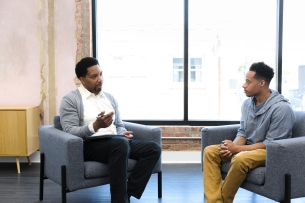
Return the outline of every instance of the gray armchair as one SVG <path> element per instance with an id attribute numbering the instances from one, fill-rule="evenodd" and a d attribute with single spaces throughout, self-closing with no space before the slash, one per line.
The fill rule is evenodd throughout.
<path id="1" fill-rule="evenodd" d="M 292 130 L 292 138 L 289 139 L 273 141 L 266 146 L 266 162 L 265 167 L 259 167 L 249 171 L 246 179 L 240 187 L 252 192 L 283 203 L 288 203 L 293 198 L 305 197 L 305 190 L 304 186 L 305 182 L 305 111 L 295 111 L 296 121 Z M 220 144 L 223 139 L 228 139 L 234 140 L 239 125 L 227 125 L 223 126 L 206 127 L 202 129 L 202 154 L 205 147 L 214 144 Z M 224 179 L 230 167 L 230 162 L 222 163 L 221 170 Z M 201 159 L 201 164 L 203 161 L 203 153 Z"/>
<path id="2" fill-rule="evenodd" d="M 43 125 L 38 130 L 40 145 L 41 164 L 40 173 L 40 187 L 39 196 L 40 200 L 43 200 L 43 191 L 44 179 L 49 179 L 60 185 L 62 189 L 62 203 L 66 202 L 66 193 L 81 189 L 108 184 L 109 184 L 108 169 L 108 165 L 103 163 L 91 161 L 84 162 L 83 151 L 83 139 L 62 131 L 62 129 L 59 116 L 54 116 L 54 125 Z M 147 126 L 128 122 L 124 122 L 125 128 L 130 131 L 133 131 L 134 139 L 143 140 L 151 140 L 161 144 L 161 132 L 160 128 Z M 161 157 L 155 168 L 153 173 L 158 173 L 158 198 L 162 198 L 162 172 Z M 137 161 L 129 158 L 128 165 L 128 173 L 131 172 Z"/>

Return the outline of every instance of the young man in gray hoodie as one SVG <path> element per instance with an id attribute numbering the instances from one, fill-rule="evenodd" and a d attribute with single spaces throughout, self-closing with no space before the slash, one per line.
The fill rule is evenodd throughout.
<path id="1" fill-rule="evenodd" d="M 85 139 L 84 144 L 84 157 L 85 161 L 95 161 L 109 164 L 109 172 L 111 199 L 111 203 L 129 203 L 132 196 L 140 198 L 155 167 L 160 158 L 161 152 L 161 147 L 157 142 L 142 140 L 134 140 L 131 131 L 126 130 L 121 118 L 116 99 L 109 93 L 102 91 L 103 79 L 103 72 L 99 64 L 97 59 L 90 57 L 85 57 L 76 64 L 75 72 L 81 83 L 80 87 L 64 96 L 61 102 L 60 109 L 60 120 L 64 131 Z M 127 167 L 129 158 L 138 160 L 131 174 L 127 178 Z M 87 140 L 87 137 L 97 136 L 95 135 L 110 135 L 109 138 Z M 114 135 L 124 135 L 124 137 L 118 136 L 111 136 Z"/>
<path id="2" fill-rule="evenodd" d="M 207 203 L 232 203 L 235 195 L 238 189 L 246 177 L 249 170 L 265 165 L 266 153 L 266 146 L 271 141 L 276 140 L 290 138 L 292 134 L 292 128 L 295 121 L 295 115 L 288 102 L 283 96 L 276 91 L 269 89 L 269 85 L 274 75 L 274 70 L 262 62 L 252 64 L 246 75 L 243 86 L 245 94 L 249 97 L 243 104 L 241 110 L 241 114 L 240 127 L 234 140 L 224 140 L 218 145 L 212 145 L 205 148 L 203 157 L 204 177 L 204 193 Z M 231 161 L 230 168 L 223 182 L 220 170 L 221 162 Z"/>

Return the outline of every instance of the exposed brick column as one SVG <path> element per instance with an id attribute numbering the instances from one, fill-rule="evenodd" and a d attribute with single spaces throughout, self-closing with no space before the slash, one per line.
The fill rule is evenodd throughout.
<path id="1" fill-rule="evenodd" d="M 82 59 L 84 57 L 91 56 L 92 51 L 91 48 L 91 42 L 92 44 L 91 35 L 91 5 L 91 1 L 89 0 L 75 0 L 76 4 L 75 23 L 76 21 L 76 38 L 77 44 L 76 59 L 76 63 Z M 75 78 L 75 82 L 78 87 L 80 83 L 77 78 Z"/>

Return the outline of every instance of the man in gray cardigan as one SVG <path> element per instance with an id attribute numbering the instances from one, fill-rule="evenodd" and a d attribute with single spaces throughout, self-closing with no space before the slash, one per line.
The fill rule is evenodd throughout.
<path id="1" fill-rule="evenodd" d="M 142 194 L 153 171 L 155 166 L 160 158 L 161 152 L 161 146 L 155 142 L 139 140 L 133 140 L 132 132 L 126 130 L 121 119 L 117 101 L 111 94 L 102 91 L 103 77 L 103 73 L 96 58 L 86 57 L 77 63 L 75 70 L 77 76 L 81 83 L 80 87 L 64 96 L 61 102 L 60 109 L 60 120 L 64 131 L 80 137 L 84 139 L 84 157 L 85 161 L 97 161 L 109 164 L 109 171 L 111 198 L 111 203 L 129 203 L 131 195 L 139 199 Z M 127 180 L 127 170 L 128 158 L 138 160 L 136 165 Z M 107 135 L 107 138 L 97 139 L 87 139 L 85 138 Z"/>
<path id="2" fill-rule="evenodd" d="M 277 91 L 269 89 L 270 82 L 274 75 L 273 69 L 262 62 L 252 64 L 246 75 L 245 82 L 243 86 L 245 94 L 249 97 L 242 105 L 242 113 L 239 130 L 234 141 L 229 140 L 225 140 L 217 145 L 212 145 L 205 148 L 203 157 L 204 177 L 204 193 L 207 203 L 232 203 L 235 195 L 238 189 L 246 177 L 249 170 L 265 165 L 266 155 L 266 146 L 270 141 L 275 140 L 290 138 L 292 134 L 292 128 L 295 121 L 295 116 L 287 100 L 280 94 Z M 222 162 L 231 161 L 230 168 L 224 181 L 222 181 L 220 166 Z"/>

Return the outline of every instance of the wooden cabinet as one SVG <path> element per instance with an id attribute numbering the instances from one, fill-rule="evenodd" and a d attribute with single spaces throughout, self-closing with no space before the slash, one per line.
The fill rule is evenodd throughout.
<path id="1" fill-rule="evenodd" d="M 40 125 L 39 110 L 39 106 L 24 106 L 22 107 L 0 107 L 0 156 L 15 156 L 16 158 L 17 170 L 19 174 L 20 172 L 19 156 L 26 156 L 28 160 L 29 164 L 32 164 L 28 156 L 35 152 L 39 149 L 38 128 Z"/>

